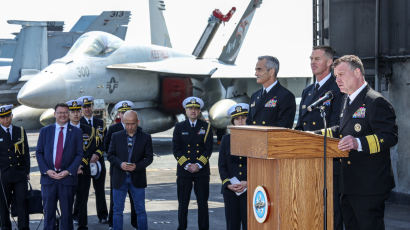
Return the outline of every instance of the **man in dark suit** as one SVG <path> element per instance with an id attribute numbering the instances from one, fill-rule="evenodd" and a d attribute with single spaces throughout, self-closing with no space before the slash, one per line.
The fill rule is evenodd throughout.
<path id="1" fill-rule="evenodd" d="M 242 230 L 247 230 L 247 158 L 245 157 L 231 155 L 230 134 L 226 134 L 222 139 L 219 152 L 218 165 L 219 172 L 222 183 L 222 187 L 221 192 L 223 195 L 225 207 L 225 213 L 227 230 L 240 230 L 242 225 Z M 246 125 L 246 120 L 249 109 L 249 105 L 244 103 L 240 103 L 232 106 L 228 109 L 228 114 L 231 118 L 231 125 Z"/>
<path id="2" fill-rule="evenodd" d="M 335 60 L 334 69 L 337 84 L 341 91 L 346 94 L 341 113 L 339 125 L 326 130 L 331 137 L 340 137 L 338 148 L 343 151 L 349 151 L 349 158 L 342 158 L 341 166 L 342 170 L 341 203 L 343 220 L 347 230 L 380 230 L 385 229 L 384 222 L 384 214 L 385 202 L 395 184 L 393 176 L 390 155 L 390 148 L 398 142 L 398 132 L 395 113 L 391 104 L 379 93 L 370 88 L 364 78 L 364 70 L 362 62 L 357 56 L 347 55 Z"/>
<path id="3" fill-rule="evenodd" d="M 313 48 L 311 56 L 310 55 L 312 73 L 315 75 L 315 82 L 303 90 L 302 96 L 300 104 L 298 121 L 295 129 L 306 131 L 312 131 L 322 129 L 324 128 L 323 119 L 318 108 L 308 112 L 307 107 L 324 95 L 327 91 L 332 91 L 333 95 L 333 100 L 324 103 L 326 116 L 327 126 L 331 127 L 339 124 L 339 119 L 342 100 L 342 95 L 336 83 L 336 79 L 331 72 L 333 61 L 334 52 L 332 48 L 328 46 L 318 46 Z M 333 172 L 334 220 L 334 230 L 343 230 L 343 224 L 340 203 L 340 191 L 339 187 L 340 167 L 340 159 L 335 158 L 333 162 Z"/>
<path id="4" fill-rule="evenodd" d="M 92 177 L 93 187 L 95 192 L 97 216 L 100 223 L 107 223 L 108 212 L 107 207 L 105 196 L 105 187 L 106 169 L 104 161 L 103 151 L 107 150 L 99 147 L 94 154 L 93 152 L 90 162 L 95 163 L 99 160 L 101 167 L 101 172 L 99 178 Z M 106 129 L 105 122 L 97 117 L 93 116 L 93 110 L 94 98 L 91 96 L 83 96 L 77 99 L 82 102 L 82 106 L 81 110 L 83 116 L 80 121 L 83 124 L 87 124 L 95 129 L 96 144 L 99 146 L 104 147 L 104 137 L 106 133 Z M 75 205 L 74 212 L 78 211 L 78 209 Z"/>
<path id="5" fill-rule="evenodd" d="M 60 203 L 61 217 L 60 230 L 69 230 L 73 229 L 72 209 L 75 190 L 77 183 L 77 172 L 83 155 L 82 134 L 81 130 L 69 124 L 68 119 L 68 106 L 64 103 L 60 103 L 55 106 L 55 111 L 54 115 L 56 119 L 56 123 L 42 128 L 39 135 L 36 152 L 36 156 L 41 175 L 40 179 L 44 210 L 44 230 L 55 229 L 57 201 Z"/>
<path id="6" fill-rule="evenodd" d="M 108 150 L 109 148 L 110 143 L 111 139 L 113 133 L 124 130 L 126 126 L 122 123 L 122 119 L 125 112 L 134 109 L 134 105 L 131 101 L 125 100 L 117 103 L 114 107 L 120 120 L 120 122 L 111 125 L 108 130 L 107 134 L 105 135 L 104 142 L 105 149 Z M 112 227 L 113 225 L 113 209 L 112 186 L 112 168 L 110 165 L 110 198 L 109 219 L 108 217 L 109 226 Z M 131 224 L 135 229 L 138 226 L 137 219 L 131 193 L 128 190 L 129 200 L 130 198 L 131 214 Z"/>
<path id="7" fill-rule="evenodd" d="M 21 127 L 12 125 L 12 105 L 4 105 L 0 107 L 0 122 L 1 126 L 0 131 L 0 208 L 0 221 L 2 230 L 11 230 L 12 228 L 9 215 L 9 211 L 12 193 L 16 197 L 14 205 L 17 207 L 18 221 L 18 229 L 29 229 L 29 216 L 27 212 L 26 204 L 25 200 L 27 191 L 27 180 L 29 179 L 30 165 L 29 147 L 25 130 Z"/>
<path id="8" fill-rule="evenodd" d="M 184 109 L 185 107 L 187 119 L 184 121 L 176 124 L 173 133 L 173 154 L 177 161 L 177 185 L 178 207 L 178 220 L 179 224 L 178 229 L 183 230 L 187 229 L 187 221 L 188 209 L 193 183 L 194 185 L 194 191 L 197 198 L 198 208 L 198 220 L 199 230 L 205 230 L 209 229 L 208 201 L 209 195 L 209 185 L 210 177 L 209 158 L 211 157 L 213 144 L 213 135 L 210 126 L 207 122 L 198 119 L 204 104 L 200 98 L 194 97 L 188 97 L 183 102 Z"/>
<path id="9" fill-rule="evenodd" d="M 122 230 L 123 226 L 123 216 L 124 204 L 127 192 L 130 191 L 133 198 L 134 206 L 137 214 L 139 230 L 148 230 L 147 217 L 145 207 L 145 189 L 147 185 L 146 168 L 152 163 L 153 159 L 152 140 L 150 135 L 145 133 L 138 126 L 139 122 L 137 113 L 131 110 L 124 113 L 123 122 L 125 125 L 125 130 L 117 132 L 112 135 L 111 141 L 108 153 L 108 158 L 112 165 L 112 179 L 114 208 L 113 223 L 114 230 Z"/>
<path id="10" fill-rule="evenodd" d="M 80 123 L 81 116 L 81 112 L 82 100 L 71 100 L 65 103 L 69 106 L 69 115 L 70 125 L 78 128 L 82 130 L 83 148 L 84 152 L 81 163 L 77 172 L 78 176 L 78 184 L 76 192 L 75 201 L 74 207 L 77 207 L 78 226 L 77 230 L 84 230 L 89 228 L 87 226 L 88 222 L 87 205 L 91 180 L 90 167 L 91 162 L 90 161 L 92 157 L 97 151 L 101 151 L 100 145 L 96 145 L 96 133 L 94 128 L 84 123 Z"/>
<path id="11" fill-rule="evenodd" d="M 263 88 L 254 93 L 251 97 L 249 114 L 247 118 L 247 125 L 277 126 L 278 127 L 292 128 L 296 110 L 296 104 L 294 95 L 288 90 L 282 86 L 277 79 L 277 75 L 279 70 L 279 62 L 277 58 L 270 56 L 260 56 L 255 68 L 255 74 L 257 78 L 257 83 L 261 84 Z"/>

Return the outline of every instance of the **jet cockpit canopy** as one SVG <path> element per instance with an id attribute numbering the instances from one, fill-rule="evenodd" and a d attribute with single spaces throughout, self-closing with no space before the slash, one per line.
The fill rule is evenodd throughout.
<path id="1" fill-rule="evenodd" d="M 92 31 L 84 34 L 78 38 L 76 42 L 74 43 L 72 47 L 68 52 L 66 56 L 71 56 L 84 55 L 94 57 L 106 56 L 108 54 L 112 53 L 120 47 L 124 41 L 121 39 L 111 34 L 103 32 L 96 31 Z"/>

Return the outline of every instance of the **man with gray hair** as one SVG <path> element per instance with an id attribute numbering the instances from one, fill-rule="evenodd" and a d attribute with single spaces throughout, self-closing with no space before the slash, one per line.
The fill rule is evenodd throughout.
<path id="1" fill-rule="evenodd" d="M 277 74 L 279 70 L 279 62 L 277 58 L 272 56 L 259 56 L 255 69 L 255 74 L 257 79 L 257 83 L 261 84 L 263 88 L 254 93 L 251 97 L 249 113 L 246 124 L 251 125 L 274 126 L 279 127 L 292 128 L 296 110 L 295 96 L 287 89 L 281 85 L 277 79 Z"/>

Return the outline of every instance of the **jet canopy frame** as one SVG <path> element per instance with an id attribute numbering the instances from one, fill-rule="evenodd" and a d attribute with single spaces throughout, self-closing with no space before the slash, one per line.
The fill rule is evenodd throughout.
<path id="1" fill-rule="evenodd" d="M 86 33 L 79 37 L 72 47 L 68 52 L 66 56 L 73 56 L 84 55 L 92 57 L 99 57 L 106 56 L 112 53 L 118 49 L 124 42 L 123 40 L 113 35 L 106 33 L 102 33 L 93 31 L 95 32 L 90 32 Z"/>

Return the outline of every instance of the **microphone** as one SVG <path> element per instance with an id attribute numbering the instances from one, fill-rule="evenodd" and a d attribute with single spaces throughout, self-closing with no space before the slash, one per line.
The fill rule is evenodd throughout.
<path id="1" fill-rule="evenodd" d="M 329 92 L 326 92 L 324 96 L 321 97 L 313 103 L 307 107 L 307 110 L 310 112 L 317 107 L 318 107 L 324 102 L 328 100 L 329 100 L 333 99 L 333 95 L 332 91 L 327 91 Z"/>

